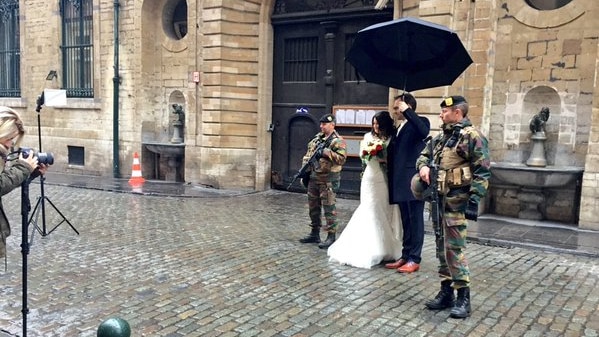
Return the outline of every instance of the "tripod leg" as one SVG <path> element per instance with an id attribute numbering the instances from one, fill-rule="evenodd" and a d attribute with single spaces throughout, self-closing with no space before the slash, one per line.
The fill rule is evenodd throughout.
<path id="1" fill-rule="evenodd" d="M 58 209 L 52 202 L 49 198 L 45 196 L 44 191 L 44 185 L 45 177 L 42 175 L 40 178 L 40 190 L 41 194 L 36 205 L 31 218 L 33 218 L 33 214 L 36 214 L 36 219 L 35 226 L 40 232 L 42 236 L 47 236 L 59 227 L 63 222 L 67 222 L 73 231 L 78 235 L 80 234 L 77 230 L 66 218 Z M 45 205 L 45 204 L 46 199 L 57 213 L 62 217 L 62 221 L 61 221 L 53 228 L 49 231 L 46 231 Z M 42 218 L 42 222 L 43 226 L 41 232 L 37 224 L 37 219 L 39 212 L 37 213 L 35 212 L 41 210 Z M 40 150 L 41 148 L 41 143 L 40 144 Z M 41 137 L 39 141 L 41 142 Z"/>
<path id="2" fill-rule="evenodd" d="M 38 224 L 40 211 L 41 209 L 41 204 L 43 201 L 42 197 L 38 197 L 38 199 L 29 219 L 28 224 L 33 224 L 34 229 L 38 231 L 40 235 L 45 236 L 50 234 L 46 232 L 45 227 L 41 228 L 40 228 Z"/>
<path id="3" fill-rule="evenodd" d="M 48 202 L 54 209 L 62 218 L 62 221 L 56 225 L 53 229 L 48 232 L 48 234 L 52 233 L 55 230 L 65 221 L 78 236 L 80 234 L 77 230 L 66 218 L 62 213 L 52 202 L 48 197 L 43 197 L 44 199 L 48 201 Z"/>

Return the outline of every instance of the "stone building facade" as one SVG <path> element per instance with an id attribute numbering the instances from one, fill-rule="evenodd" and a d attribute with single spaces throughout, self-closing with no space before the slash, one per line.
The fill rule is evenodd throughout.
<path id="1" fill-rule="evenodd" d="M 270 188 L 271 143 L 275 141 L 269 132 L 272 112 L 272 96 L 273 30 L 270 19 L 275 7 L 295 2 L 320 2 L 295 0 L 151 0 L 113 1 L 93 0 L 93 98 L 68 98 L 66 106 L 42 107 L 40 114 L 43 150 L 55 152 L 56 162 L 52 170 L 70 173 L 129 176 L 134 152 L 142 154 L 144 176 L 159 177 L 168 172 L 173 179 L 223 188 L 262 190 Z M 594 0 L 390 0 L 386 6 L 393 7 L 400 16 L 414 16 L 447 26 L 457 32 L 475 61 L 452 86 L 417 91 L 419 107 L 437 125 L 438 102 L 444 95 L 461 94 L 470 100 L 470 117 L 489 137 L 494 162 L 523 163 L 531 152 L 527 121 L 543 106 L 548 105 L 552 113 L 548 125 L 547 158 L 551 167 L 580 167 L 583 175 L 567 202 L 555 195 L 562 187 L 552 188 L 544 202 L 544 217 L 548 219 L 547 210 L 573 209 L 579 227 L 599 230 L 599 191 L 599 91 L 597 83 L 599 72 L 599 8 Z M 57 1 L 20 1 L 21 97 L 0 97 L 0 104 L 16 108 L 25 117 L 28 134 L 25 143 L 37 144 L 37 125 L 36 98 L 44 88 L 61 88 L 61 12 Z M 184 146 L 165 149 L 157 156 L 146 144 L 168 144 L 174 130 L 174 103 L 184 109 L 182 135 Z M 518 193 L 509 188 L 498 188 L 489 198 L 495 200 L 489 207 L 508 209 L 518 204 Z M 72 148 L 83 150 L 84 165 L 69 163 Z M 49 70 L 58 70 L 59 77 L 45 80 Z M 179 17 L 184 4 L 187 17 Z M 377 1 L 362 1 L 368 7 Z"/>

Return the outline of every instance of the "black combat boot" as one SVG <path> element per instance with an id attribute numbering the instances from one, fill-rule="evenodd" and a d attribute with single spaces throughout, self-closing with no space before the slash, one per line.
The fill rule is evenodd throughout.
<path id="1" fill-rule="evenodd" d="M 470 300 L 470 294 L 469 287 L 465 287 L 457 289 L 457 297 L 455 305 L 450 312 L 450 317 L 455 318 L 465 318 L 470 316 L 471 309 Z"/>
<path id="2" fill-rule="evenodd" d="M 336 238 L 336 234 L 334 233 L 328 233 L 326 241 L 323 242 L 318 245 L 318 247 L 322 249 L 326 249 L 334 243 Z"/>
<path id="3" fill-rule="evenodd" d="M 319 233 L 320 231 L 321 230 L 317 227 L 312 227 L 310 234 L 309 234 L 305 237 L 299 240 L 299 242 L 304 243 L 319 243 L 321 242 Z"/>
<path id="4" fill-rule="evenodd" d="M 448 280 L 441 281 L 441 289 L 434 299 L 426 302 L 425 305 L 429 310 L 440 310 L 454 307 L 454 300 L 455 300 L 453 287 L 452 289 L 451 285 L 452 281 Z"/>

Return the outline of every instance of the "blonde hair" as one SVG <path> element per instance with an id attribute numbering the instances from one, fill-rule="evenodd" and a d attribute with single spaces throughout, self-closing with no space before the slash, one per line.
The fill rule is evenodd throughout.
<path id="1" fill-rule="evenodd" d="M 8 107 L 0 106 L 0 142 L 3 142 L 9 139 L 14 139 L 15 143 L 14 144 L 15 148 L 19 146 L 24 135 L 25 131 L 20 115 L 14 110 Z"/>

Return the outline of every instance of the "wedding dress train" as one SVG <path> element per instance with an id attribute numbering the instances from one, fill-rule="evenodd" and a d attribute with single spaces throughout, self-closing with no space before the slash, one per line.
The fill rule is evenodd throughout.
<path id="1" fill-rule="evenodd" d="M 389 205 L 388 189 L 385 174 L 376 158 L 372 158 L 368 163 L 363 174 L 360 190 L 360 204 L 354 212 L 350 220 L 335 243 L 328 248 L 329 261 L 336 262 L 356 267 L 369 269 L 374 265 L 387 261 L 396 260 L 401 257 L 402 250 L 400 218 L 398 205 Z"/>

